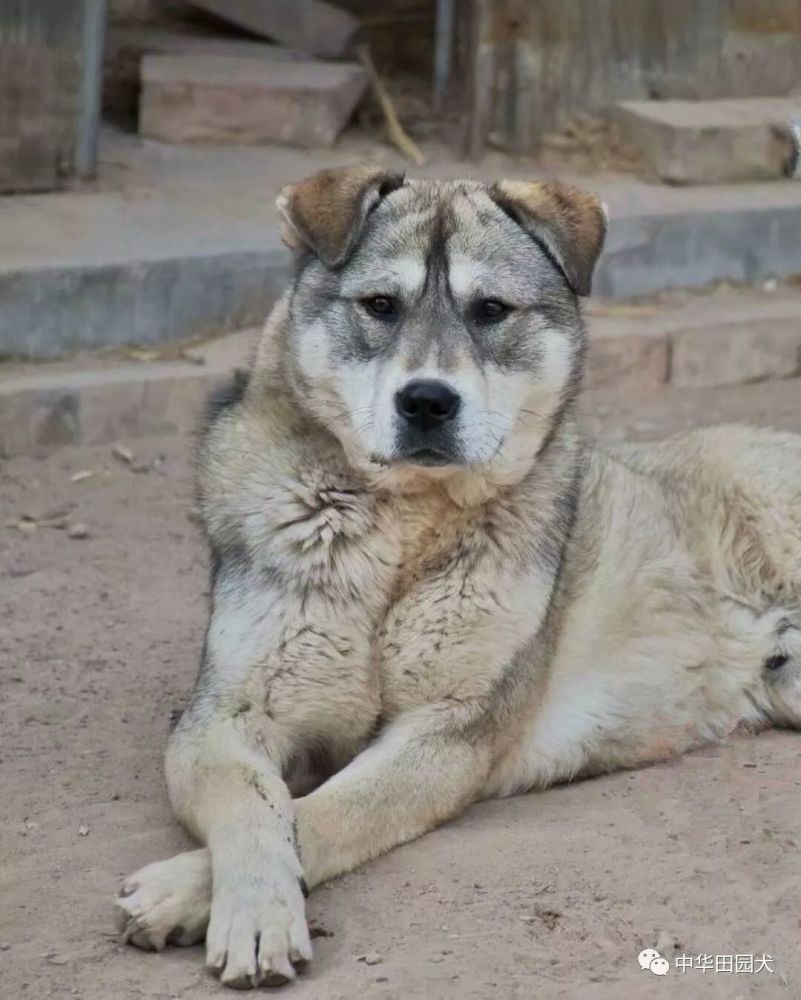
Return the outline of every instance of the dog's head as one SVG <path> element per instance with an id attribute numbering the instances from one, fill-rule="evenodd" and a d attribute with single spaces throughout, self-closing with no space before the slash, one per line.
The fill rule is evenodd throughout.
<path id="1" fill-rule="evenodd" d="M 469 181 L 407 181 L 378 167 L 365 166 L 325 171 L 282 191 L 278 204 L 284 218 L 284 238 L 297 254 L 298 271 L 289 302 L 288 337 L 296 388 L 305 406 L 339 438 L 352 462 L 364 466 L 408 469 L 437 476 L 459 467 L 530 466 L 563 407 L 578 387 L 585 341 L 577 297 L 589 293 L 593 268 L 603 242 L 606 221 L 599 202 L 591 195 L 562 184 L 504 181 L 490 185 Z"/>

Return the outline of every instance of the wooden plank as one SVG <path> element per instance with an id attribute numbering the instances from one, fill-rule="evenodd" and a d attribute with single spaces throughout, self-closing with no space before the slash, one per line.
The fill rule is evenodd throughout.
<path id="1" fill-rule="evenodd" d="M 0 192 L 50 190 L 79 173 L 86 174 L 94 170 L 97 122 L 99 111 L 99 49 L 105 0 L 2 0 L 0 14 Z"/>
<path id="2" fill-rule="evenodd" d="M 461 19 L 469 23 L 469 45 L 456 45 L 451 92 L 461 87 L 469 121 L 466 149 L 476 157 L 487 143 L 516 151 L 530 150 L 544 133 L 564 128 L 578 111 L 602 114 L 618 100 L 687 100 L 790 95 L 797 86 L 801 49 L 801 0 L 618 0 L 458 0 L 457 35 Z"/>
<path id="3" fill-rule="evenodd" d="M 339 56 L 345 54 L 359 26 L 358 20 L 348 13 L 322 0 L 212 0 L 191 0 L 193 5 L 257 35 L 275 40 L 286 46 L 300 49 L 319 56 Z"/>

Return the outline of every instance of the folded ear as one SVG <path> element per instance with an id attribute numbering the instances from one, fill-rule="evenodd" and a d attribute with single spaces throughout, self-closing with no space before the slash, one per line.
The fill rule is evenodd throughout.
<path id="1" fill-rule="evenodd" d="M 355 248 L 367 216 L 386 195 L 400 187 L 404 179 L 402 175 L 392 173 L 378 166 L 365 164 L 341 168 L 324 170 L 296 184 L 283 188 L 277 200 L 277 205 L 283 216 L 282 237 L 285 243 L 294 250 L 309 249 L 329 267 L 340 267 Z"/>
<path id="2" fill-rule="evenodd" d="M 534 239 L 540 242 L 564 275 L 574 292 L 579 295 L 589 295 L 591 288 L 592 272 L 603 245 L 606 229 L 606 214 L 600 201 L 594 196 L 580 189 L 554 181 L 542 183 L 505 180 L 496 184 L 491 191 L 493 200 Z"/>

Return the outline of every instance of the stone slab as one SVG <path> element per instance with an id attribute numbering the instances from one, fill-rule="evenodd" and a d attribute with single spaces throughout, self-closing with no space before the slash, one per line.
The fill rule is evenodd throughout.
<path id="1" fill-rule="evenodd" d="M 141 135 L 167 142 L 190 142 L 256 144 L 273 142 L 306 147 L 331 146 L 348 122 L 368 83 L 363 67 L 349 63 L 273 63 L 245 57 L 214 55 L 171 56 L 149 55 L 142 59 L 139 128 Z"/>
<path id="2" fill-rule="evenodd" d="M 751 180 L 768 180 L 784 177 L 793 157 L 793 143 L 786 125 L 792 117 L 801 115 L 801 97 L 795 98 L 751 98 L 704 101 L 623 101 L 615 105 L 614 114 L 627 140 L 637 148 L 650 168 L 661 181 L 677 184 L 709 184 Z"/>
<path id="3" fill-rule="evenodd" d="M 345 54 L 359 26 L 359 21 L 349 13 L 321 0 L 212 0 L 191 0 L 192 5 L 259 36 L 274 39 L 282 44 L 322 56 L 340 56 Z"/>

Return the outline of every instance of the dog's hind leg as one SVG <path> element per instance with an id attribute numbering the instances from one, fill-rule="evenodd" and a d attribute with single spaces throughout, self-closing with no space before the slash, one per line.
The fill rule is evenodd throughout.
<path id="1" fill-rule="evenodd" d="M 770 704 L 770 714 L 774 724 L 801 728 L 801 608 L 797 611 L 773 612 L 775 619 L 772 647 L 762 663 L 762 673 Z"/>

